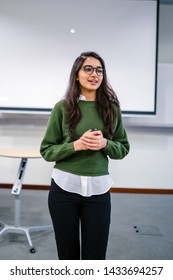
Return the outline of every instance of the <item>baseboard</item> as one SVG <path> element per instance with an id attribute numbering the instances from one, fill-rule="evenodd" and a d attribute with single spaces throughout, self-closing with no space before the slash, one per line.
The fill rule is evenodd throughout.
<path id="1" fill-rule="evenodd" d="M 31 190 L 49 190 L 50 188 L 50 186 L 46 185 L 37 185 L 23 184 L 22 189 Z M 13 185 L 11 184 L 2 184 L 1 182 L 0 186 L 0 190 L 2 188 L 7 189 L 11 189 Z"/>
<path id="2" fill-rule="evenodd" d="M 131 193 L 136 194 L 134 193 L 139 194 L 173 194 L 173 189 L 156 189 L 140 188 L 111 188 L 111 192 L 114 193 Z"/>
<path id="3" fill-rule="evenodd" d="M 156 189 L 154 188 L 150 189 L 146 188 L 111 188 L 111 193 L 122 193 L 145 194 L 173 194 L 173 189 Z M 34 185 L 24 184 L 22 188 L 24 189 L 31 190 L 46 190 L 46 191 L 50 189 L 50 186 L 48 185 Z M 12 188 L 12 184 L 0 184 L 0 188 L 9 189 L 11 189 Z"/>

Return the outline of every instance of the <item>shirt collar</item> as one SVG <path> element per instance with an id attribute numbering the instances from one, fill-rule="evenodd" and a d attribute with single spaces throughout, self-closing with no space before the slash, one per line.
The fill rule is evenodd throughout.
<path id="1" fill-rule="evenodd" d="M 86 97 L 84 95 L 80 94 L 78 100 L 79 102 L 81 100 L 86 101 Z"/>

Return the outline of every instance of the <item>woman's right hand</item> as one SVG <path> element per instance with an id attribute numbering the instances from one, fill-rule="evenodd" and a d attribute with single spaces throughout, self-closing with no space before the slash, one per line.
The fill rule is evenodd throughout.
<path id="1" fill-rule="evenodd" d="M 80 138 L 78 140 L 74 141 L 74 151 L 87 150 L 87 148 L 82 142 Z"/>
<path id="2" fill-rule="evenodd" d="M 101 131 L 99 130 L 94 131 L 90 130 L 89 130 L 85 132 L 79 139 L 74 142 L 74 149 L 75 151 L 86 150 L 99 150 L 105 147 L 107 143 L 107 139 L 104 138 Z"/>
<path id="3" fill-rule="evenodd" d="M 78 139 L 79 140 L 74 141 L 74 150 L 77 151 L 84 150 L 88 150 L 89 148 L 88 149 L 87 144 L 84 140 L 84 138 L 88 136 L 90 138 L 92 136 L 93 132 L 92 133 L 91 129 L 87 131 Z"/>

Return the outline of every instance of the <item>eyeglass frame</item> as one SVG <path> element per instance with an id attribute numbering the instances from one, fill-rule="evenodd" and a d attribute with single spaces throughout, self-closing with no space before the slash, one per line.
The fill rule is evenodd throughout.
<path id="1" fill-rule="evenodd" d="M 99 76 L 103 76 L 105 71 L 105 70 L 106 69 L 101 66 L 93 67 L 92 65 L 85 65 L 81 68 L 85 71 L 85 73 L 89 75 L 93 74 L 93 73 L 95 69 L 96 74 Z M 85 67 L 90 67 L 92 70 L 93 71 L 89 74 L 86 72 Z M 103 70 L 102 74 L 98 74 L 97 70 L 98 72 L 98 69 L 102 69 Z"/>

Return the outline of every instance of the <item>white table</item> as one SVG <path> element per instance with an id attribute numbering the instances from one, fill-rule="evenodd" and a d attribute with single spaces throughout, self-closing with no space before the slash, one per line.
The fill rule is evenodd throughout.
<path id="1" fill-rule="evenodd" d="M 1 148 L 0 151 L 0 156 L 5 157 L 15 158 L 19 158 L 21 159 L 20 163 L 15 182 L 13 183 L 11 194 L 14 195 L 15 201 L 15 202 L 14 225 L 10 225 L 3 223 L 5 222 L 0 221 L 1 226 L 0 229 L 0 237 L 3 236 L 8 233 L 17 233 L 21 234 L 21 233 L 25 234 L 30 247 L 30 251 L 31 253 L 35 253 L 35 249 L 33 246 L 30 234 L 30 232 L 37 231 L 52 229 L 52 225 L 44 226 L 37 226 L 25 227 L 20 225 L 21 203 L 21 193 L 24 175 L 26 168 L 28 159 L 34 159 L 41 158 L 41 156 L 38 150 L 30 149 L 19 149 L 5 148 Z"/>

